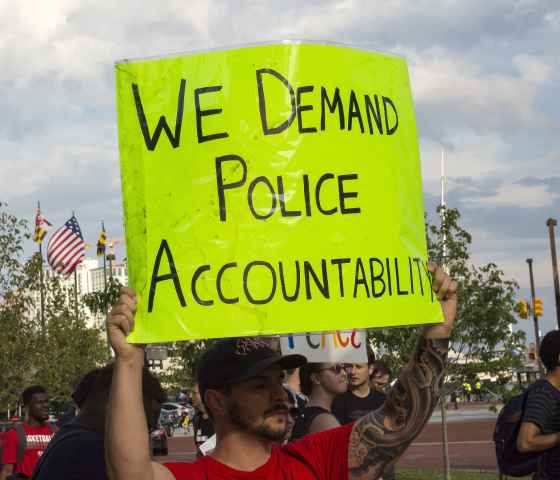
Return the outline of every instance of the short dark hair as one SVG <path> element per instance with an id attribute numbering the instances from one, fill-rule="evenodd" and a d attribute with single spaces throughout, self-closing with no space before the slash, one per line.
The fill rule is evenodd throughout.
<path id="1" fill-rule="evenodd" d="M 309 362 L 300 367 L 299 371 L 300 379 L 300 388 L 303 394 L 307 396 L 311 395 L 313 384 L 311 377 L 312 374 L 319 372 L 323 364 L 321 363 L 313 363 Z"/>
<path id="2" fill-rule="evenodd" d="M 372 365 L 375 363 L 376 359 L 375 354 L 370 344 L 368 343 L 366 347 L 367 353 L 367 361 L 368 365 Z"/>
<path id="3" fill-rule="evenodd" d="M 559 366 L 560 344 L 560 330 L 554 330 L 547 333 L 541 342 L 539 355 L 542 362 L 548 371 L 552 371 Z"/>
<path id="4" fill-rule="evenodd" d="M 114 367 L 114 363 L 110 363 L 102 367 L 94 369 L 85 374 L 75 390 L 71 396 L 80 409 L 86 403 L 90 397 L 93 399 L 103 397 L 108 397 L 111 385 Z M 142 386 L 143 396 L 151 398 L 162 404 L 166 401 L 167 397 L 158 379 L 145 367 L 143 371 Z"/>
<path id="5" fill-rule="evenodd" d="M 29 405 L 30 402 L 35 394 L 47 393 L 47 391 L 43 386 L 39 385 L 34 385 L 29 387 L 28 387 L 23 391 L 22 396 L 23 405 L 25 406 Z"/>
<path id="6" fill-rule="evenodd" d="M 372 375 L 391 375 L 391 372 L 388 366 L 385 362 L 379 360 L 374 363 L 374 370 Z"/>

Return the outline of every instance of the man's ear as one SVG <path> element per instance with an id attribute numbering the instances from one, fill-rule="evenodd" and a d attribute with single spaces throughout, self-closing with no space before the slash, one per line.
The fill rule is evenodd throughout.
<path id="1" fill-rule="evenodd" d="M 375 370 L 374 366 L 373 364 L 369 364 L 368 367 L 368 374 L 370 375 L 367 375 L 371 378 Z"/>
<path id="2" fill-rule="evenodd" d="M 227 411 L 227 400 L 224 394 L 217 390 L 211 389 L 207 389 L 204 395 L 204 403 L 209 413 L 212 418 L 220 417 L 225 415 Z"/>

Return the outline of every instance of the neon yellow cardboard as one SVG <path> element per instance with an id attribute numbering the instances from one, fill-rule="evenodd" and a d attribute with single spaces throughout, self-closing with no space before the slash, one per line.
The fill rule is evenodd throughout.
<path id="1" fill-rule="evenodd" d="M 117 100 L 122 183 L 130 280 L 139 297 L 136 328 L 130 341 L 147 343 L 191 339 L 376 328 L 440 322 L 443 316 L 436 298 L 432 296 L 427 268 L 423 202 L 416 126 L 406 62 L 401 58 L 342 46 L 299 43 L 286 43 L 117 63 L 116 68 Z"/>

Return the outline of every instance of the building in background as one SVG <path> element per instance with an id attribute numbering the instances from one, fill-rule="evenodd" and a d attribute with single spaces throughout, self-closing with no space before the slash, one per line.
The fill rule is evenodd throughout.
<path id="1" fill-rule="evenodd" d="M 86 320 L 88 327 L 103 327 L 106 316 L 102 313 L 95 314 L 90 311 L 83 301 L 83 296 L 90 293 L 99 292 L 103 292 L 105 287 L 105 277 L 102 262 L 98 259 L 86 259 L 76 268 L 76 280 L 72 274 L 67 280 L 60 276 L 61 285 L 66 292 L 66 301 L 68 306 L 73 306 L 74 300 L 74 293 L 75 281 L 77 285 L 78 302 L 81 303 L 86 314 Z M 128 285 L 128 269 L 126 260 L 121 262 L 113 261 L 108 263 L 106 267 L 106 273 L 107 283 L 111 276 L 122 285 Z M 44 281 L 46 285 L 53 275 L 57 275 L 45 261 L 43 268 L 44 268 Z M 33 315 L 39 315 L 40 301 L 40 291 L 34 292 L 35 302 L 34 300 L 35 309 L 30 313 Z"/>

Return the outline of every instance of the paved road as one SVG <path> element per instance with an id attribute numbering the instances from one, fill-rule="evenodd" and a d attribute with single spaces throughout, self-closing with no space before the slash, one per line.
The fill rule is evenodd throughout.
<path id="1" fill-rule="evenodd" d="M 497 470 L 497 466 L 492 438 L 495 422 L 495 418 L 494 419 L 453 421 L 448 424 L 449 451 L 451 467 L 461 469 Z M 441 423 L 429 423 L 418 438 L 405 453 L 398 465 L 406 467 L 432 467 L 437 468 L 443 466 L 442 447 L 441 439 L 442 435 Z"/>
<path id="2" fill-rule="evenodd" d="M 452 468 L 463 469 L 497 470 L 492 437 L 495 420 L 495 416 L 480 412 L 472 415 L 458 415 L 451 413 L 448 427 L 449 449 Z M 441 436 L 441 425 L 436 416 L 425 428 L 419 437 L 409 448 L 399 463 L 400 467 L 417 468 L 439 468 L 443 466 Z M 158 457 L 157 460 L 161 462 L 172 461 L 192 461 L 195 457 L 194 445 L 190 436 L 174 436 L 169 443 L 169 455 L 165 457 Z M 476 419 L 476 416 L 486 416 L 491 418 Z"/>

